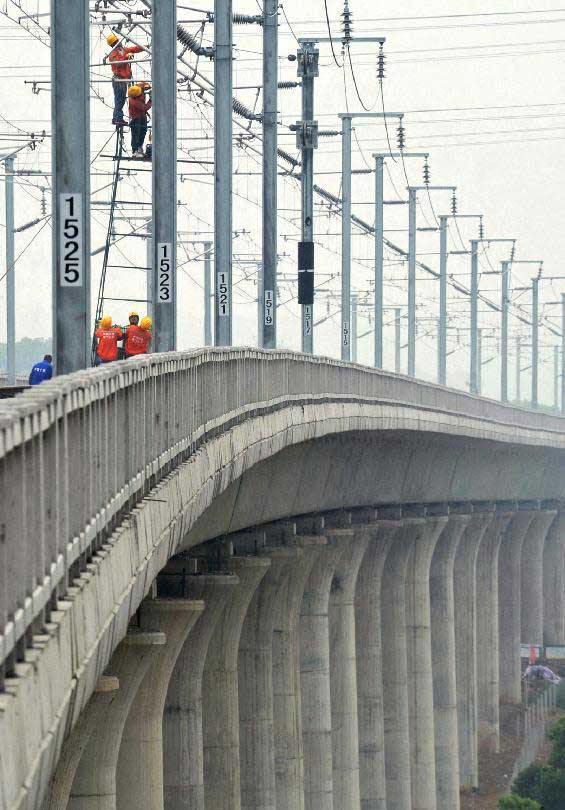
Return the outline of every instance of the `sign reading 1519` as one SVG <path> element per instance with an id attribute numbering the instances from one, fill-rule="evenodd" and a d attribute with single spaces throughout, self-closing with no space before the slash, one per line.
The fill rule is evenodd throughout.
<path id="1" fill-rule="evenodd" d="M 172 271 L 171 267 L 172 255 L 172 247 L 171 243 L 158 243 L 157 250 L 158 272 L 158 301 L 162 303 L 170 303 L 172 300 Z"/>
<path id="2" fill-rule="evenodd" d="M 59 217 L 60 227 L 59 231 L 60 269 L 60 287 L 83 287 L 83 243 L 82 220 L 82 195 L 79 193 L 59 194 Z"/>

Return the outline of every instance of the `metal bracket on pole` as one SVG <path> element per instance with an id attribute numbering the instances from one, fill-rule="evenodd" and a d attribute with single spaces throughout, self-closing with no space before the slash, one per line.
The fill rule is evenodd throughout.
<path id="1" fill-rule="evenodd" d="M 52 127 L 57 136 L 52 138 L 53 194 L 53 352 L 57 374 L 66 374 L 89 366 L 91 349 L 90 290 L 90 176 L 89 5 L 88 0 L 51 0 L 52 88 Z M 77 114 L 77 98 L 80 102 Z"/>
<path id="2" fill-rule="evenodd" d="M 175 0 L 160 0 L 153 4 L 152 25 L 152 70 L 154 103 L 153 114 L 153 176 L 152 214 L 153 226 L 153 271 L 154 351 L 174 351 L 176 347 L 177 297 L 177 97 L 176 70 L 176 22 L 177 16 Z"/>

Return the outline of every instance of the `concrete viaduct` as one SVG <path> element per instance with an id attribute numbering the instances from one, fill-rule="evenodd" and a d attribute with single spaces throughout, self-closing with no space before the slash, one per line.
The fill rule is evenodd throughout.
<path id="1" fill-rule="evenodd" d="M 564 643 L 565 423 L 559 416 L 523 410 L 393 374 L 312 356 L 232 348 L 152 355 L 62 377 L 0 405 L 0 810 L 458 810 L 461 791 L 480 789 L 479 753 L 498 749 L 500 705 L 521 702 L 520 643 Z"/>

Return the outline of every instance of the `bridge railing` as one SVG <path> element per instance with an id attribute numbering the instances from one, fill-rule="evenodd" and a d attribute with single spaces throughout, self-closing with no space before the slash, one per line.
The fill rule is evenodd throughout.
<path id="1" fill-rule="evenodd" d="M 564 433 L 561 417 L 518 409 L 405 377 L 328 359 L 285 352 L 269 352 L 256 349 L 209 348 L 192 352 L 151 355 L 61 377 L 30 390 L 14 400 L 0 403 L 0 676 L 13 670 L 15 661 L 23 659 L 26 646 L 68 586 L 125 515 L 160 479 L 185 460 L 206 437 L 261 412 L 311 400 L 363 399 L 387 401 L 512 425 L 516 428 L 542 432 L 540 442 L 551 444 L 556 434 Z"/>

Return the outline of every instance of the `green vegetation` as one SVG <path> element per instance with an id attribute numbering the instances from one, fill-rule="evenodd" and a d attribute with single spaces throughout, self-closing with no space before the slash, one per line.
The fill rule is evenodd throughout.
<path id="1" fill-rule="evenodd" d="M 507 796 L 500 800 L 499 806 L 500 810 L 533 810 L 538 807 L 544 810 L 562 810 L 565 806 L 565 718 L 562 718 L 549 728 L 547 735 L 552 744 L 551 754 L 547 765 L 536 763 L 529 766 L 520 773 L 512 786 L 512 796 Z M 515 804 L 509 803 L 510 798 L 520 801 L 530 801 L 532 804 Z"/>
<path id="2" fill-rule="evenodd" d="M 42 360 L 45 354 L 51 353 L 51 340 L 39 338 L 24 338 L 16 342 L 16 374 L 28 374 L 35 363 Z M 0 376 L 4 374 L 6 369 L 6 360 L 7 348 L 5 343 L 0 343 Z"/>
<path id="3" fill-rule="evenodd" d="M 538 802 L 527 798 L 521 798 L 520 796 L 512 795 L 508 795 L 500 798 L 498 805 L 499 810 L 540 810 L 540 806 Z"/>

